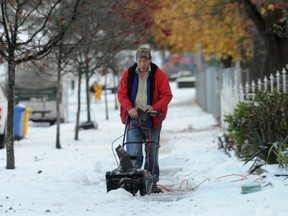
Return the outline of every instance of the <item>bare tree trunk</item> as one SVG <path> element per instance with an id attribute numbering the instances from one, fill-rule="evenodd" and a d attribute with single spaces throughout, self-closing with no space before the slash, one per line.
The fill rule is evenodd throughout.
<path id="1" fill-rule="evenodd" d="M 115 74 L 117 74 L 113 69 L 113 88 L 116 88 L 113 90 L 114 92 L 113 91 L 114 95 L 114 99 L 115 105 L 115 110 L 118 110 L 117 92 L 116 87 L 117 87 L 116 81 L 116 77 L 118 81 L 118 76 Z"/>
<path id="2" fill-rule="evenodd" d="M 87 114 L 87 122 L 91 122 L 91 108 L 90 104 L 91 106 L 90 99 L 89 82 L 90 78 L 89 77 L 88 64 L 86 68 L 85 66 L 85 77 L 86 93 L 86 98 Z"/>
<path id="3" fill-rule="evenodd" d="M 56 133 L 56 147 L 57 149 L 61 149 L 60 138 L 60 104 L 62 92 L 61 83 L 61 59 L 62 55 L 61 54 L 61 50 L 59 50 L 58 64 L 57 67 L 57 97 L 56 106 L 57 116 Z"/>
<path id="4" fill-rule="evenodd" d="M 7 121 L 7 130 L 5 142 L 6 142 L 6 151 L 7 155 L 6 168 L 9 169 L 14 169 L 15 167 L 14 146 L 14 102 L 15 98 L 14 98 L 15 78 L 15 64 L 14 57 L 15 56 L 11 55 L 8 60 L 8 74 L 9 72 L 8 81 L 7 91 L 8 105 L 8 118 L 6 119 L 12 119 L 12 121 Z"/>
<path id="5" fill-rule="evenodd" d="M 73 139 L 78 140 L 79 140 L 79 133 L 80 119 L 81 103 L 81 72 L 78 77 L 78 103 L 77 112 L 76 119 L 75 134 L 75 138 Z"/>
<path id="6" fill-rule="evenodd" d="M 107 89 L 105 89 L 104 94 L 105 100 L 105 104 L 106 116 L 106 120 L 109 120 L 108 106 L 107 93 Z M 105 76 L 105 87 L 107 87 L 107 71 L 106 69 Z"/>

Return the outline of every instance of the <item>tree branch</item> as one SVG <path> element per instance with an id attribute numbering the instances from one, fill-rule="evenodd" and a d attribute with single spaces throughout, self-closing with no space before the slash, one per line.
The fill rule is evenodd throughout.
<path id="1" fill-rule="evenodd" d="M 241 0 L 238 2 L 241 2 L 243 6 L 245 12 L 249 19 L 251 19 L 255 25 L 255 26 L 262 36 L 266 34 L 266 28 L 265 21 L 253 3 L 249 0 Z"/>

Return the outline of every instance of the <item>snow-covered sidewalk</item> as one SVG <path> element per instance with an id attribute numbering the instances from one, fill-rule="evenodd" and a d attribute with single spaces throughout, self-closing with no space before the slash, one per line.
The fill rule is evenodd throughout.
<path id="1" fill-rule="evenodd" d="M 26 216 L 53 215 L 62 216 L 97 215 L 106 216 L 110 215 L 125 216 L 135 215 L 139 216 L 160 215 L 212 215 L 279 216 L 288 216 L 287 198 L 288 180 L 283 181 L 284 177 L 275 177 L 269 172 L 264 179 L 256 175 L 246 176 L 249 166 L 243 166 L 243 162 L 234 156 L 229 158 L 223 151 L 218 149 L 217 136 L 220 131 L 213 116 L 204 112 L 195 102 L 195 88 L 177 89 L 174 83 L 171 83 L 174 97 L 170 105 L 167 118 L 163 124 L 161 136 L 160 161 L 161 174 L 159 184 L 163 186 L 164 193 L 145 196 L 134 196 L 122 189 L 106 192 L 105 173 L 117 167 L 112 151 L 117 145 L 122 143 L 121 135 L 124 131 L 124 125 L 120 124 L 119 110 L 114 110 L 114 97 L 109 94 L 109 120 L 105 120 L 105 107 L 104 100 L 93 104 L 94 116 L 99 125 L 98 130 L 81 130 L 78 142 L 74 140 L 74 122 L 61 124 L 61 151 L 55 148 L 56 127 L 40 127 L 29 123 L 28 136 L 24 139 L 15 143 L 15 152 L 16 170 L 5 170 L 6 158 L 6 153 L 4 149 L 0 150 L 0 185 L 0 215 L 21 215 Z M 257 193 L 241 194 L 241 185 L 252 183 L 256 180 L 261 180 L 262 185 L 270 184 Z M 70 101 L 75 100 L 76 96 L 71 93 Z M 119 137 L 112 147 L 112 142 Z M 68 109 L 75 109 L 72 105 Z"/>

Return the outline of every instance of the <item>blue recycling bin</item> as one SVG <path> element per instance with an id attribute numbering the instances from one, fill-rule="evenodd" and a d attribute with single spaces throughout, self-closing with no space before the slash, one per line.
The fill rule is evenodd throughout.
<path id="1" fill-rule="evenodd" d="M 19 140 L 23 138 L 24 137 L 23 128 L 24 122 L 23 124 L 24 118 L 24 111 L 27 109 L 24 107 L 19 105 L 15 105 L 14 108 L 14 138 L 17 140 Z"/>

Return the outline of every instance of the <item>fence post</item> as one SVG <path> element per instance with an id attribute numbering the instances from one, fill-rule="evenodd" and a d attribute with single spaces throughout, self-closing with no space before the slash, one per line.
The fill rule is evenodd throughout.
<path id="1" fill-rule="evenodd" d="M 254 101 L 255 97 L 256 94 L 255 91 L 256 93 L 255 88 L 256 85 L 254 79 L 251 84 L 252 98 Z"/>
<path id="2" fill-rule="evenodd" d="M 249 87 L 249 86 L 248 82 L 246 82 L 245 87 L 245 99 L 249 100 L 248 99 Z"/>
<path id="3" fill-rule="evenodd" d="M 273 92 L 274 84 L 274 78 L 273 74 L 270 74 L 270 84 L 271 88 L 270 91 Z"/>
<path id="4" fill-rule="evenodd" d="M 277 90 L 277 92 L 280 92 L 280 74 L 278 70 L 276 73 Z"/>
<path id="5" fill-rule="evenodd" d="M 258 86 L 258 90 L 261 91 L 262 87 L 262 83 L 260 79 L 259 78 L 257 84 Z"/>
<path id="6" fill-rule="evenodd" d="M 241 83 L 239 88 L 240 94 L 239 93 L 240 98 L 240 101 L 244 101 L 244 96 L 243 87 Z"/>
<path id="7" fill-rule="evenodd" d="M 282 72 L 283 76 L 283 93 L 286 93 L 286 70 L 283 68 Z"/>
<path id="8" fill-rule="evenodd" d="M 266 76 L 264 78 L 264 90 L 267 91 L 268 89 L 268 80 Z"/>

